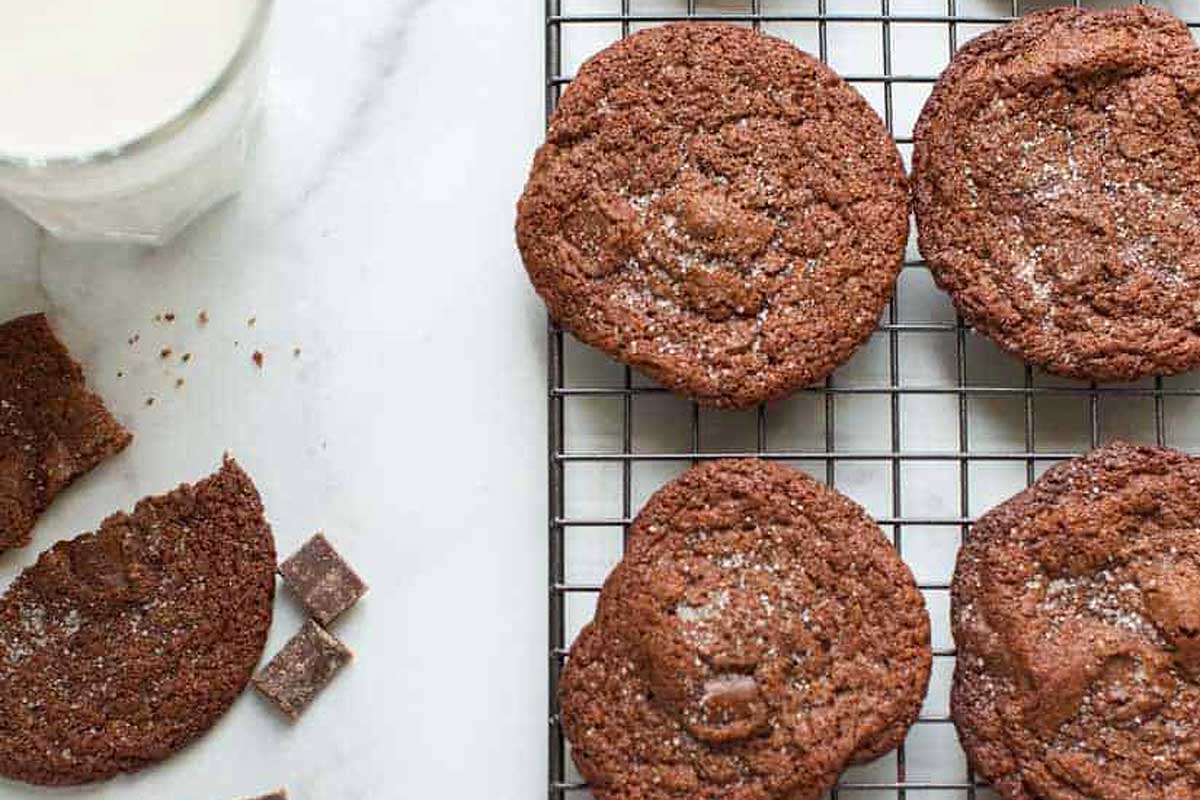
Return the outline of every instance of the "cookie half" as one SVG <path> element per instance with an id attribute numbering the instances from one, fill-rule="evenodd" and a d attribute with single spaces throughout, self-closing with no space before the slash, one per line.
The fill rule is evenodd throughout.
<path id="1" fill-rule="evenodd" d="M 30 783 L 50 785 L 80 784 L 138 770 L 164 759 L 209 729 L 243 690 L 262 653 L 272 618 L 275 558 L 273 538 L 252 480 L 230 459 L 218 473 L 196 484 L 140 501 L 132 514 L 119 513 L 107 518 L 98 531 L 52 547 L 0 597 L 0 775 Z"/>
<path id="2" fill-rule="evenodd" d="M 898 151 L 878 116 L 858 93 L 825 66 L 785 41 L 728 24 L 680 23 L 638 32 L 589 59 L 563 95 L 518 206 L 517 239 L 529 276 L 553 317 L 582 341 L 638 369 L 672 389 L 712 406 L 743 407 L 775 398 L 828 376 L 870 335 L 893 289 L 908 235 L 908 191 Z"/>
<path id="3" fill-rule="evenodd" d="M 716 461 L 694 468 L 655 494 L 632 524 L 627 555 L 604 584 L 595 619 L 576 641 L 561 678 L 561 717 L 577 765 L 599 800 L 745 797 L 814 800 L 834 784 L 845 766 L 877 757 L 898 745 L 916 718 L 927 686 L 931 661 L 929 619 L 911 574 L 874 522 L 857 505 L 799 472 L 758 460 Z"/>
<path id="4" fill-rule="evenodd" d="M 1185 24 L 1164 11 L 1142 6 L 1101 12 L 1064 8 L 1034 14 L 975 39 L 960 50 L 936 86 L 916 125 L 913 181 L 920 248 L 938 284 L 950 294 L 963 317 L 1006 350 L 1053 373 L 1081 379 L 1115 381 L 1182 372 L 1200 364 L 1200 164 L 1200 53 Z"/>
<path id="5" fill-rule="evenodd" d="M 61 490 L 106 459 L 124 449 L 133 438 L 108 412 L 101 399 L 86 388 L 82 369 L 55 336 L 43 314 L 36 314 L 14 319 L 0 326 L 0 552 L 28 544 L 36 520 Z"/>
<path id="6" fill-rule="evenodd" d="M 952 713 L 970 760 L 1006 800 L 1192 800 L 1200 797 L 1200 549 L 1200 460 L 1170 450 L 1114 444 L 1052 469 L 1033 486 L 985 515 L 972 529 L 960 553 L 952 587 L 952 627 L 958 651 L 951 701 Z"/>

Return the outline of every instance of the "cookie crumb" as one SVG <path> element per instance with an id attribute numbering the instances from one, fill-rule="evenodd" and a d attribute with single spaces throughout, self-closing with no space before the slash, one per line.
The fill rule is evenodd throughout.
<path id="1" fill-rule="evenodd" d="M 127 341 L 130 346 L 134 345 L 140 341 L 140 334 L 135 333 L 129 337 Z"/>
<path id="2" fill-rule="evenodd" d="M 171 348 L 163 348 L 160 352 L 160 358 L 165 359 L 169 358 L 173 352 Z"/>
<path id="3" fill-rule="evenodd" d="M 257 322 L 257 316 L 251 316 L 247 321 L 248 327 L 254 327 Z"/>
<path id="4" fill-rule="evenodd" d="M 124 377 L 125 373 L 122 371 L 118 371 L 115 376 L 119 379 Z"/>
<path id="5" fill-rule="evenodd" d="M 206 310 L 200 310 L 197 318 L 200 325 L 206 325 L 209 321 L 209 316 Z"/>
<path id="6" fill-rule="evenodd" d="M 177 378 L 175 382 L 175 387 L 178 388 L 182 387 L 186 381 L 182 378 Z"/>
<path id="7" fill-rule="evenodd" d="M 163 318 L 162 314 L 156 314 L 153 319 L 154 322 L 161 322 Z"/>
<path id="8" fill-rule="evenodd" d="M 264 354 L 260 351 L 256 350 L 252 355 L 252 360 L 257 368 L 262 369 L 264 364 L 265 358 Z"/>
<path id="9" fill-rule="evenodd" d="M 176 316 L 173 312 L 169 312 L 165 314 L 164 313 L 163 317 L 166 322 L 170 323 L 175 322 Z"/>
<path id="10" fill-rule="evenodd" d="M 299 358 L 301 354 L 301 348 L 297 346 L 293 348 L 293 358 Z"/>
<path id="11" fill-rule="evenodd" d="M 181 363 L 186 363 L 190 362 L 192 355 L 190 352 L 182 354 L 181 359 Z"/>
<path id="12" fill-rule="evenodd" d="M 147 397 L 145 401 L 145 405 L 149 407 L 149 406 L 153 406 L 155 402 L 155 398 L 153 397 Z"/>

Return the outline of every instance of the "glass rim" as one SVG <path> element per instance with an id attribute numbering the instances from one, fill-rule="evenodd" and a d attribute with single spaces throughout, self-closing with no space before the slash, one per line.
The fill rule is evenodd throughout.
<path id="1" fill-rule="evenodd" d="M 130 155 L 147 150 L 171 138 L 190 122 L 210 107 L 237 78 L 252 57 L 266 30 L 274 0 L 252 0 L 258 6 L 234 54 L 210 84 L 194 100 L 173 116 L 142 134 L 117 145 L 76 154 L 45 157 L 12 155 L 0 150 L 0 168 L 13 168 L 31 171 L 64 167 L 76 167 L 109 163 Z"/>

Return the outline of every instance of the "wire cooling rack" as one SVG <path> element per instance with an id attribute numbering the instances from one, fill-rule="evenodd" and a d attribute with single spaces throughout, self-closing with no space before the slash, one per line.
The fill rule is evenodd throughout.
<path id="1" fill-rule="evenodd" d="M 705 411 L 584 347 L 551 324 L 549 332 L 549 798 L 585 800 L 588 789 L 574 770 L 558 719 L 557 682 L 572 639 L 591 616 L 602 579 L 620 558 L 625 531 L 642 502 L 660 485 L 700 459 L 748 455 L 786 461 L 856 499 L 880 522 L 916 575 L 933 620 L 934 666 L 929 697 L 904 747 L 876 762 L 849 770 L 830 796 L 874 800 L 996 797 L 969 770 L 946 711 L 955 650 L 949 632 L 949 583 L 960 537 L 983 511 L 1029 484 L 1049 466 L 1116 437 L 1200 451 L 1200 374 L 1121 385 L 1092 385 L 1053 378 L 1016 362 L 965 326 L 933 283 L 911 240 L 897 291 L 870 343 L 826 382 L 749 413 Z M 917 0 L 546 0 L 546 116 L 580 63 L 603 46 L 640 28 L 686 18 L 731 21 L 783 37 L 831 64 L 875 106 L 909 161 L 912 125 L 937 76 L 960 44 L 1029 11 L 1056 5 L 1103 8 L 1130 4 L 1117 1 Z M 1200 40 L 1200 1 L 1158 0 L 1155 4 L 1184 18 Z"/>

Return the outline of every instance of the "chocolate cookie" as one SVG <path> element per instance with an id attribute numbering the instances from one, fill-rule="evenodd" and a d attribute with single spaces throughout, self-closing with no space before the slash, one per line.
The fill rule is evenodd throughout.
<path id="1" fill-rule="evenodd" d="M 244 689 L 263 650 L 272 617 L 275 558 L 273 538 L 253 482 L 231 459 L 218 473 L 196 484 L 140 501 L 133 513 L 109 516 L 98 531 L 51 547 L 0 597 L 0 775 L 36 784 L 78 784 L 137 770 L 169 756 L 210 728 Z"/>
<path id="2" fill-rule="evenodd" d="M 27 544 L 38 516 L 45 510 L 60 491 L 108 457 L 122 451 L 133 438 L 106 410 L 101 399 L 86 389 L 82 370 L 54 335 L 44 315 L 35 313 L 0 325 L 0 552 Z"/>
<path id="3" fill-rule="evenodd" d="M 577 765 L 599 800 L 742 799 L 816 800 L 849 764 L 874 758 L 897 746 L 917 716 L 927 686 L 931 662 L 929 619 L 911 573 L 872 520 L 854 503 L 797 471 L 758 460 L 716 461 L 694 468 L 653 496 L 632 525 L 627 555 L 605 583 L 594 622 L 577 639 L 561 678 L 561 719 Z"/>
<path id="4" fill-rule="evenodd" d="M 970 760 L 1007 800 L 1196 800 L 1200 791 L 1200 460 L 1169 450 L 1114 444 L 1052 469 L 1033 486 L 985 515 L 972 529 L 960 553 L 952 588 L 952 624 L 958 652 L 951 702 L 952 713 Z"/>
<path id="5" fill-rule="evenodd" d="M 517 239 L 529 276 L 554 318 L 584 342 L 711 406 L 742 407 L 778 397 L 828 376 L 870 335 L 894 287 L 908 233 L 908 196 L 899 154 L 880 120 L 864 99 L 827 67 L 782 40 L 730 25 L 683 23 L 641 31 L 588 60 L 562 97 L 518 207 Z"/>
<path id="6" fill-rule="evenodd" d="M 1181 20 L 1148 6 L 1100 12 L 1064 8 L 1034 14 L 969 42 L 957 55 L 936 86 L 916 125 L 913 181 L 920 246 L 938 284 L 951 294 L 960 313 L 975 327 L 1014 354 L 1059 375 L 1102 381 L 1179 373 L 1200 364 L 1200 162 L 1200 53 Z"/>

